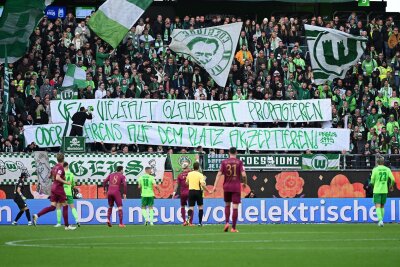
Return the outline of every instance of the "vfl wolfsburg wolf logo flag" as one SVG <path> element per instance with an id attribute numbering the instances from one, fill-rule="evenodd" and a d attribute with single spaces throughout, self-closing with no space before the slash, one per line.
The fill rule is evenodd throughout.
<path id="1" fill-rule="evenodd" d="M 190 30 L 175 29 L 172 33 L 172 41 L 169 48 L 176 52 L 190 57 L 199 65 L 207 71 L 218 85 L 225 86 L 228 76 L 234 55 L 240 32 L 242 26 L 242 22 L 213 27 Z"/>
<path id="2" fill-rule="evenodd" d="M 302 155 L 302 169 L 305 170 L 338 170 L 340 165 L 340 155 L 338 154 L 323 154 L 311 155 L 306 154 Z"/>
<path id="3" fill-rule="evenodd" d="M 309 25 L 305 25 L 306 37 L 311 59 L 311 63 L 316 84 L 321 84 L 328 80 L 332 80 L 336 78 L 344 78 L 349 68 L 356 64 L 365 51 L 367 38 L 351 35 L 337 30 Z"/>

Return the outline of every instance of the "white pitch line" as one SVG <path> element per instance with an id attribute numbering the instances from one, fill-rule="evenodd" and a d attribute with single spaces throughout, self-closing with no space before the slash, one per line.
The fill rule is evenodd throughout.
<path id="1" fill-rule="evenodd" d="M 78 237 L 76 238 L 68 238 L 46 239 L 24 240 L 18 240 L 6 242 L 5 245 L 9 246 L 28 247 L 69 247 L 72 245 L 77 246 L 81 248 L 91 248 L 95 247 L 108 246 L 112 245 L 111 249 L 112 248 L 119 248 L 114 245 L 128 245 L 132 246 L 143 245 L 156 245 L 187 244 L 191 245 L 200 244 L 214 244 L 237 243 L 271 243 L 281 243 L 288 242 L 292 243 L 323 242 L 348 242 L 371 241 L 400 241 L 400 239 L 390 238 L 371 238 L 349 239 L 324 239 L 320 240 L 310 239 L 298 239 L 276 240 L 267 240 L 269 239 L 261 240 L 199 240 L 177 241 L 157 241 L 151 242 L 147 241 L 145 242 L 135 241 L 131 243 L 103 243 L 95 242 L 97 243 L 64 244 L 20 244 L 26 242 L 48 241 L 65 240 L 82 239 L 99 238 L 104 238 L 102 237 Z"/>

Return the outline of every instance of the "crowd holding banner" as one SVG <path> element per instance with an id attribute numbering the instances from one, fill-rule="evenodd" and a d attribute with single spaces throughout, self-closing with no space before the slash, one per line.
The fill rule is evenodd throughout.
<path id="1" fill-rule="evenodd" d="M 307 150 L 318 151 L 336 151 L 349 150 L 349 145 L 350 131 L 346 129 L 296 128 L 250 128 L 203 126 L 170 124 L 144 123 L 128 122 L 110 122 L 98 122 L 86 123 L 84 127 L 84 135 L 87 139 L 87 142 L 101 142 L 113 144 L 147 144 L 180 147 L 194 147 L 201 146 L 205 148 L 227 149 L 233 146 L 241 150 L 296 151 L 303 151 Z M 62 139 L 60 135 L 64 130 L 65 124 L 54 124 L 31 126 L 25 128 L 24 135 L 28 143 L 34 142 L 41 147 L 57 147 L 61 145 Z"/>
<path id="2" fill-rule="evenodd" d="M 57 100 L 50 103 L 52 118 L 52 123 L 58 123 L 65 122 L 82 106 L 86 108 L 93 107 L 92 122 L 107 121 L 131 121 L 146 122 L 150 121 L 174 123 L 180 122 L 209 123 L 229 123 L 252 122 L 272 122 L 276 121 L 287 122 L 301 122 L 328 121 L 332 119 L 331 106 L 331 99 L 319 99 L 284 101 L 262 101 L 252 100 L 230 101 L 202 101 L 180 100 L 126 99 L 89 99 L 87 100 Z"/>

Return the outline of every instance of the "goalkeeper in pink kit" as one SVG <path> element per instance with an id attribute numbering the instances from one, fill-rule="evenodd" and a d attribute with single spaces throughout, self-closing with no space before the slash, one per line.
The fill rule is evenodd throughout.
<path id="1" fill-rule="evenodd" d="M 107 214 L 107 224 L 109 227 L 113 227 L 110 221 L 113 207 L 115 202 L 118 208 L 119 222 L 119 227 L 123 228 L 127 227 L 123 223 L 123 216 L 122 201 L 120 188 L 122 184 L 124 188 L 123 194 L 123 198 L 126 199 L 127 189 L 126 177 L 123 174 L 123 169 L 122 165 L 117 167 L 117 172 L 111 174 L 103 181 L 104 193 L 107 194 L 109 207 Z"/>

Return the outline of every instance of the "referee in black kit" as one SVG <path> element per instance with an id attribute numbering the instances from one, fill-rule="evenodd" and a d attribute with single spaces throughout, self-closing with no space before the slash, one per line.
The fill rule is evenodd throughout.
<path id="1" fill-rule="evenodd" d="M 90 107 L 89 110 L 86 110 L 85 107 L 81 107 L 80 110 L 81 111 L 76 112 L 72 117 L 72 126 L 69 137 L 70 136 L 83 136 L 83 126 L 85 123 L 86 119 L 92 119 L 92 113 L 91 115 L 92 110 Z"/>
<path id="2" fill-rule="evenodd" d="M 29 175 L 25 173 L 21 173 L 21 177 L 20 175 L 18 182 L 15 184 L 14 193 L 14 201 L 17 205 L 20 210 L 15 219 L 12 223 L 12 225 L 17 225 L 20 218 L 24 212 L 25 212 L 29 227 L 31 224 L 32 226 L 30 212 L 28 207 L 25 201 L 26 199 L 22 193 L 23 191 L 25 180 L 28 176 Z"/>
<path id="3" fill-rule="evenodd" d="M 189 193 L 188 197 L 189 207 L 188 214 L 189 226 L 193 226 L 193 221 L 194 207 L 197 202 L 197 204 L 199 213 L 198 214 L 199 221 L 198 226 L 202 226 L 203 210 L 203 193 L 202 189 L 208 191 L 206 185 L 205 181 L 204 176 L 199 170 L 200 166 L 199 162 L 195 162 L 193 165 L 193 171 L 189 172 L 186 178 L 186 182 L 189 188 Z M 211 191 L 208 192 L 211 193 Z"/>

